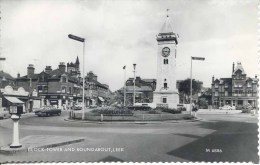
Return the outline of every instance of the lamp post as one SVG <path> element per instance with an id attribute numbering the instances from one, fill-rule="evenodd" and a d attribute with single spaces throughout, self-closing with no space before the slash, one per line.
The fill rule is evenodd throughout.
<path id="1" fill-rule="evenodd" d="M 135 72 L 136 66 L 136 64 L 133 64 L 134 72 L 133 70 L 134 74 L 134 87 L 133 91 L 134 89 L 133 94 L 133 107 L 135 104 L 135 79 L 136 79 L 135 75 L 136 71 Z"/>
<path id="2" fill-rule="evenodd" d="M 84 98 L 85 92 L 85 76 L 84 69 L 85 53 L 85 38 L 83 38 L 70 34 L 68 36 L 69 38 L 83 43 L 83 74 L 82 72 L 83 76 L 83 88 L 82 103 L 82 120 L 84 120 L 85 116 L 85 102 Z"/>
<path id="3" fill-rule="evenodd" d="M 200 60 L 204 61 L 206 59 L 203 57 L 192 57 L 191 55 L 191 62 L 190 77 L 190 113 L 192 116 L 192 60 Z"/>
<path id="4" fill-rule="evenodd" d="M 126 66 L 123 67 L 124 71 L 124 108 L 126 105 Z"/>

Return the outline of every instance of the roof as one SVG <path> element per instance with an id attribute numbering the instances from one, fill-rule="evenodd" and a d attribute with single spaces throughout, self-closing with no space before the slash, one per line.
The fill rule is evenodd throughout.
<path id="1" fill-rule="evenodd" d="M 105 84 L 103 84 L 99 82 L 96 80 L 90 79 L 92 80 L 87 81 L 90 82 L 95 83 L 97 85 L 104 88 L 108 89 L 109 87 Z"/>
<path id="2" fill-rule="evenodd" d="M 148 86 L 139 86 L 141 87 L 135 86 L 135 91 L 138 92 L 153 92 L 153 91 L 152 87 Z M 129 92 L 134 90 L 134 86 L 126 86 L 126 91 L 128 91 Z M 124 90 L 124 88 L 122 88 L 119 90 Z"/>
<path id="3" fill-rule="evenodd" d="M 220 78 L 220 82 L 221 84 L 225 82 L 226 83 L 232 83 L 232 78 Z"/>
<path id="4" fill-rule="evenodd" d="M 238 70 L 239 70 L 243 73 L 241 74 L 246 74 L 241 63 L 242 62 L 237 62 L 236 69 L 235 67 L 234 71 L 232 75 L 235 75 Z"/>
<path id="5" fill-rule="evenodd" d="M 172 33 L 173 33 L 173 29 L 170 22 L 168 15 L 160 31 L 161 34 Z"/>
<path id="6" fill-rule="evenodd" d="M 77 55 L 76 63 L 74 64 L 79 64 L 79 59 Z"/>
<path id="7" fill-rule="evenodd" d="M 10 80 L 14 80 L 14 78 L 9 74 L 1 70 L 0 73 L 0 77 L 5 77 L 5 78 Z"/>
<path id="8" fill-rule="evenodd" d="M 32 74 L 30 78 L 33 79 L 38 79 L 39 75 L 40 74 L 33 74 L 33 76 Z M 24 76 L 23 76 L 19 78 L 17 78 L 18 80 L 21 79 L 28 79 L 28 76 L 26 75 Z"/>
<path id="9" fill-rule="evenodd" d="M 17 103 L 24 104 L 24 102 L 15 97 L 9 97 L 5 96 L 5 97 L 9 102 L 17 104 Z"/>
<path id="10" fill-rule="evenodd" d="M 156 79 L 142 79 L 143 81 L 151 83 L 154 82 L 156 82 Z"/>

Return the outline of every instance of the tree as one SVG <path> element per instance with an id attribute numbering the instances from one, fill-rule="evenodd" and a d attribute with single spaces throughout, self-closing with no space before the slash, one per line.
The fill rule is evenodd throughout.
<path id="1" fill-rule="evenodd" d="M 178 89 L 181 96 L 183 96 L 183 102 L 188 102 L 187 98 L 186 100 L 187 96 L 190 96 L 190 79 L 186 79 L 184 80 L 179 83 L 179 87 Z M 193 79 L 192 82 L 192 95 L 197 94 L 199 91 L 200 93 L 200 91 L 202 87 L 202 83 L 199 81 L 197 81 Z"/>

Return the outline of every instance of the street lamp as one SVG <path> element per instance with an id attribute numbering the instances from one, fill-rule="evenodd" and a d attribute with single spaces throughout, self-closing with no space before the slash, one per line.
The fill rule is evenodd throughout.
<path id="1" fill-rule="evenodd" d="M 126 65 L 123 67 L 124 71 L 124 108 L 126 105 Z"/>
<path id="2" fill-rule="evenodd" d="M 191 63 L 190 78 L 190 113 L 192 116 L 192 60 L 200 60 L 204 61 L 206 59 L 203 57 L 192 57 L 191 55 Z"/>
<path id="3" fill-rule="evenodd" d="M 135 74 L 136 70 L 135 72 L 136 66 L 136 64 L 133 64 L 134 72 L 133 70 L 134 74 L 134 87 L 133 91 L 134 89 L 133 94 L 133 107 L 135 104 L 135 78 L 136 80 Z"/>
<path id="4" fill-rule="evenodd" d="M 84 93 L 85 89 L 85 78 L 84 69 L 85 53 L 85 38 L 83 38 L 70 34 L 68 36 L 69 38 L 83 43 L 83 74 L 82 72 L 83 76 L 83 88 L 82 103 L 82 120 L 84 120 L 85 116 L 85 106 L 84 97 L 85 91 Z"/>

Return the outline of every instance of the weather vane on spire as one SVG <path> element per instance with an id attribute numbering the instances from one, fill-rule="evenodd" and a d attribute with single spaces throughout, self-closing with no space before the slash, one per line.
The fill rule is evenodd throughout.
<path id="1" fill-rule="evenodd" d="M 170 9 L 167 9 L 167 17 L 169 17 L 168 12 Z"/>

